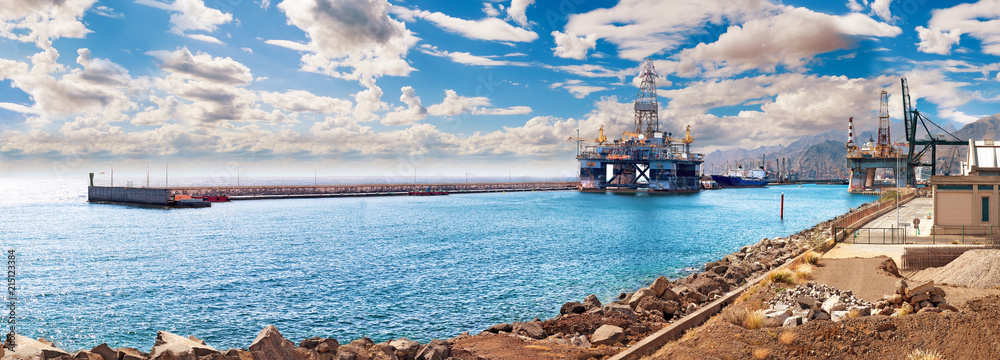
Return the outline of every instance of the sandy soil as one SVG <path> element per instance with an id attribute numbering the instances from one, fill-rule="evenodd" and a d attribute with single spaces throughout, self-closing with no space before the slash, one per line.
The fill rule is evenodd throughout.
<path id="1" fill-rule="evenodd" d="M 451 356 L 460 360 L 471 360 L 488 359 L 495 360 L 548 359 L 578 359 L 583 360 L 591 358 L 602 358 L 618 352 L 625 348 L 611 348 L 607 347 L 587 349 L 556 344 L 551 342 L 534 340 L 511 336 L 494 334 L 487 334 L 459 340 L 452 345 Z"/>
<path id="2" fill-rule="evenodd" d="M 872 258 L 835 259 L 824 258 L 813 273 L 813 281 L 835 287 L 842 290 L 850 290 L 857 297 L 870 302 L 874 302 L 882 298 L 886 294 L 895 293 L 898 278 L 879 270 L 880 266 L 890 258 L 883 256 Z"/>
<path id="3" fill-rule="evenodd" d="M 947 359 L 1000 359 L 1000 297 L 992 297 L 970 301 L 967 313 L 926 313 L 901 317 L 873 316 L 848 319 L 840 322 L 814 321 L 792 328 L 770 328 L 751 330 L 714 318 L 681 341 L 669 344 L 649 358 L 654 359 L 904 359 L 915 350 L 935 351 Z"/>

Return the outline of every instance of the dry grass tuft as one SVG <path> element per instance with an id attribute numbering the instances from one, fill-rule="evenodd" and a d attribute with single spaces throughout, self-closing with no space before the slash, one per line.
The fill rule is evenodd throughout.
<path id="1" fill-rule="evenodd" d="M 744 308 L 740 308 L 738 309 L 732 306 L 730 306 L 724 309 L 722 315 L 725 321 L 738 326 L 743 326 L 744 323 L 747 317 L 747 310 Z"/>
<path id="2" fill-rule="evenodd" d="M 778 338 L 779 342 L 785 345 L 791 345 L 796 340 L 796 336 L 794 332 L 785 332 L 781 333 Z"/>
<path id="3" fill-rule="evenodd" d="M 802 264 L 794 269 L 793 274 L 796 282 L 801 283 L 806 282 L 812 278 L 812 275 L 815 268 L 813 265 L 806 264 Z"/>
<path id="4" fill-rule="evenodd" d="M 805 253 L 803 257 L 802 257 L 805 262 L 812 265 L 816 265 L 820 263 L 821 254 L 815 251 L 811 250 L 810 250 Z"/>
<path id="5" fill-rule="evenodd" d="M 768 274 L 768 279 L 775 283 L 784 283 L 792 285 L 796 284 L 795 283 L 795 274 L 791 271 L 787 269 L 779 269 L 772 272 Z"/>
<path id="6" fill-rule="evenodd" d="M 907 355 L 906 360 L 943 360 L 943 356 L 939 353 L 933 350 L 929 350 L 915 349 L 914 351 Z"/>
<path id="7" fill-rule="evenodd" d="M 956 245 L 961 243 L 957 240 L 953 240 L 949 243 L 951 244 L 955 244 Z"/>
<path id="8" fill-rule="evenodd" d="M 743 326 L 748 329 L 759 329 L 763 327 L 764 319 L 764 310 L 756 310 L 752 311 L 747 311 L 746 318 L 744 319 Z"/>
<path id="9" fill-rule="evenodd" d="M 861 314 L 859 310 L 855 308 L 853 308 L 848 312 L 847 317 L 850 318 L 857 318 L 861 316 Z"/>
<path id="10" fill-rule="evenodd" d="M 762 360 L 767 359 L 770 355 L 770 350 L 766 348 L 756 348 L 752 351 L 752 355 L 754 359 Z"/>

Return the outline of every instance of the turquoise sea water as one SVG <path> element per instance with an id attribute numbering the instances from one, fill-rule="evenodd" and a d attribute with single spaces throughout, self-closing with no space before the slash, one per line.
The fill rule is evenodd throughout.
<path id="1" fill-rule="evenodd" d="M 312 336 L 334 337 L 343 342 L 367 335 L 378 342 L 403 336 L 423 342 L 482 330 L 495 323 L 553 317 L 565 301 L 579 301 L 592 292 L 603 301 L 646 284 L 659 275 L 676 276 L 762 238 L 788 236 L 875 198 L 848 194 L 845 186 L 808 185 L 710 191 L 686 195 L 621 195 L 580 193 L 572 191 L 471 194 L 430 197 L 390 197 L 241 201 L 213 205 L 207 209 L 160 209 L 86 203 L 86 186 L 79 180 L 0 179 L 0 246 L 18 251 L 18 333 L 55 340 L 60 348 L 83 349 L 105 342 L 114 347 L 151 348 L 157 330 L 197 336 L 216 348 L 247 347 L 261 328 L 274 323 L 293 342 Z M 778 220 L 780 193 L 785 196 L 785 221 Z"/>

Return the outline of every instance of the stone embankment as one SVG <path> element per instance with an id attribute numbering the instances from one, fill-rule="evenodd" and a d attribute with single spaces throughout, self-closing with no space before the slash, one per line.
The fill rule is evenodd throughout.
<path id="1" fill-rule="evenodd" d="M 54 344 L 44 339 L 35 340 L 19 335 L 15 339 L 15 351 L 0 350 L 0 354 L 3 360 L 73 359 L 100 360 L 376 360 L 443 360 L 449 358 L 450 341 L 433 340 L 429 344 L 423 345 L 405 338 L 375 344 L 371 339 L 364 338 L 342 345 L 335 339 L 314 337 L 301 341 L 297 347 L 292 341 L 284 338 L 275 326 L 266 326 L 247 349 L 231 349 L 224 351 L 217 350 L 194 336 L 185 337 L 163 331 L 158 332 L 155 344 L 148 353 L 134 348 L 112 348 L 104 343 L 93 348 L 72 353 L 56 348 Z"/>

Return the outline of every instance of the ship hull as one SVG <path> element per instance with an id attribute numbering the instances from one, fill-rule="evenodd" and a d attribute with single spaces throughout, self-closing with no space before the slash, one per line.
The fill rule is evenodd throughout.
<path id="1" fill-rule="evenodd" d="M 754 180 L 756 179 L 745 179 L 741 177 L 733 176 L 712 175 L 712 179 L 722 188 L 742 188 L 763 187 L 769 183 L 766 179 Z"/>

